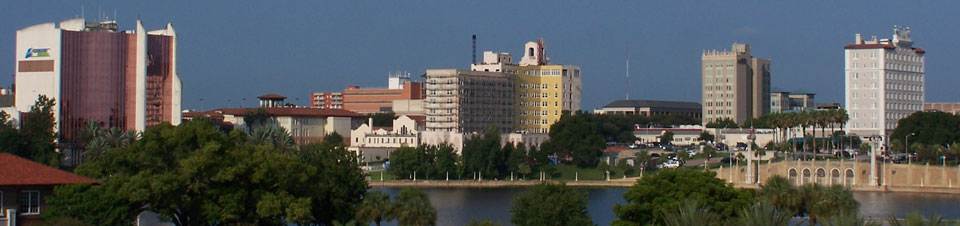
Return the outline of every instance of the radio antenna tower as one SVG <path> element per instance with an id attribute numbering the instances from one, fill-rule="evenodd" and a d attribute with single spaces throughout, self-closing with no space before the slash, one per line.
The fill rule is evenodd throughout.
<path id="1" fill-rule="evenodd" d="M 630 94 L 629 75 L 630 77 L 629 68 L 629 42 L 628 40 L 626 43 L 626 81 L 625 88 L 626 94 L 626 100 L 630 100 Z"/>

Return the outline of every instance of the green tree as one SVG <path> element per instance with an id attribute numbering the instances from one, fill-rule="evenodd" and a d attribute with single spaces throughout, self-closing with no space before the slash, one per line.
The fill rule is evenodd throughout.
<path id="1" fill-rule="evenodd" d="M 840 213 L 839 215 L 831 217 L 830 219 L 820 222 L 825 226 L 881 226 L 880 222 L 870 220 L 866 220 L 863 218 L 859 218 L 856 213 Z M 891 225 L 896 225 L 895 223 Z"/>
<path id="2" fill-rule="evenodd" d="M 394 121 L 397 117 L 394 112 L 382 112 L 378 113 L 368 114 L 368 117 L 372 118 L 373 123 L 374 124 L 369 126 L 373 127 L 388 127 L 393 125 L 393 119 Z"/>
<path id="3" fill-rule="evenodd" d="M 21 156 L 23 156 L 26 154 L 20 153 L 22 141 L 19 132 L 16 128 L 11 121 L 10 116 L 6 112 L 0 111 L 0 153 L 10 153 Z"/>
<path id="4" fill-rule="evenodd" d="M 491 127 L 482 135 L 477 135 L 465 141 L 462 153 L 464 172 L 472 174 L 476 173 L 485 178 L 503 178 L 504 175 L 509 175 L 507 160 L 507 156 L 500 144 L 500 135 L 498 131 L 495 127 Z"/>
<path id="5" fill-rule="evenodd" d="M 693 199 L 684 199 L 678 208 L 674 209 L 664 209 L 662 213 L 663 225 L 672 226 L 677 226 L 700 225 L 706 226 L 713 225 L 719 225 L 723 222 L 719 220 L 722 218 L 715 213 L 711 212 L 710 208 Z"/>
<path id="6" fill-rule="evenodd" d="M 722 217 L 726 218 L 734 215 L 736 211 L 752 203 L 752 194 L 746 190 L 737 190 L 723 180 L 716 178 L 715 172 L 681 168 L 677 169 L 660 171 L 655 174 L 643 177 L 623 195 L 627 203 L 613 206 L 618 219 L 613 221 L 613 225 L 637 225 L 652 224 L 656 222 L 662 222 L 662 217 L 659 213 L 665 210 L 676 209 L 680 207 L 679 201 L 689 198 L 700 200 Z"/>
<path id="7" fill-rule="evenodd" d="M 706 124 L 705 127 L 710 128 L 739 128 L 738 124 L 732 119 L 728 118 L 718 118 L 713 121 Z"/>
<path id="8" fill-rule="evenodd" d="M 368 186 L 353 154 L 342 148 L 326 149 L 309 146 L 289 152 L 277 151 L 272 146 L 247 144 L 247 138 L 242 132 L 234 131 L 228 137 L 203 119 L 187 122 L 175 127 L 168 124 L 162 124 L 146 130 L 141 138 L 125 148 L 112 149 L 99 160 L 88 162 L 76 168 L 78 174 L 98 179 L 101 183 L 86 190 L 58 191 L 66 188 L 57 187 L 53 196 L 46 199 L 50 207 L 74 211 L 64 215 L 90 222 L 117 222 L 109 218 L 101 219 L 99 215 L 76 216 L 77 209 L 107 210 L 115 216 L 133 216 L 145 210 L 156 212 L 162 219 L 177 225 L 191 225 L 212 222 L 228 224 L 283 225 L 288 223 L 311 224 L 329 224 L 335 220 L 346 222 L 355 217 L 355 205 L 360 202 Z M 69 201 L 77 197 L 108 197 L 104 198 L 85 198 L 80 201 Z M 110 199 L 111 194 L 119 195 L 120 199 Z"/>
<path id="9" fill-rule="evenodd" d="M 859 205 L 853 196 L 851 191 L 838 185 L 826 188 L 816 184 L 808 184 L 797 188 L 794 199 L 796 203 L 794 203 L 794 211 L 800 214 L 808 215 L 811 226 L 817 224 L 819 218 L 823 218 L 828 219 L 834 216 L 838 215 L 842 212 L 855 213 Z"/>
<path id="10" fill-rule="evenodd" d="M 521 226 L 528 225 L 594 225 L 587 211 L 588 200 L 584 192 L 568 187 L 564 184 L 549 184 L 545 183 L 534 187 L 529 191 L 516 197 L 513 201 L 513 206 L 511 210 L 511 223 Z"/>
<path id="11" fill-rule="evenodd" d="M 753 226 L 785 226 L 789 225 L 794 213 L 788 209 L 778 208 L 773 204 L 766 200 L 761 200 L 760 202 L 748 208 L 741 209 L 737 217 L 731 219 L 728 225 Z"/>
<path id="12" fill-rule="evenodd" d="M 664 133 L 659 137 L 659 142 L 664 145 L 669 144 L 671 144 L 674 137 L 674 133 L 668 131 Z"/>
<path id="13" fill-rule="evenodd" d="M 708 132 L 708 131 L 705 130 L 701 132 L 698 138 L 700 140 L 704 142 L 714 142 L 715 136 Z"/>
<path id="14" fill-rule="evenodd" d="M 267 145 L 273 148 L 284 151 L 289 151 L 296 147 L 296 143 L 285 128 L 278 126 L 280 125 L 270 124 L 255 127 L 248 138 L 248 142 L 255 145 Z"/>
<path id="15" fill-rule="evenodd" d="M 412 179 L 415 172 L 419 172 L 421 179 L 428 168 L 428 163 L 425 154 L 422 149 L 410 147 L 402 147 L 391 152 L 390 166 L 388 170 L 390 173 L 398 178 Z"/>
<path id="16" fill-rule="evenodd" d="M 764 200 L 767 200 L 778 209 L 795 209 L 795 202 L 793 194 L 796 194 L 796 189 L 786 177 L 775 175 L 766 180 L 760 187 L 757 196 Z"/>
<path id="17" fill-rule="evenodd" d="M 88 225 L 131 225 L 135 223 L 136 217 L 140 213 L 132 210 L 140 209 L 140 207 L 132 203 L 126 202 L 121 194 L 114 192 L 117 188 L 108 188 L 105 186 L 116 186 L 114 185 L 104 185 L 96 186 L 88 184 L 76 184 L 59 186 L 55 190 L 53 197 L 45 200 L 47 207 L 41 216 L 47 221 L 55 219 L 66 218 L 71 218 Z"/>
<path id="18" fill-rule="evenodd" d="M 429 197 L 418 188 L 404 188 L 399 193 L 397 197 L 396 218 L 399 225 L 435 225 L 437 212 L 435 208 L 429 203 Z"/>
<path id="19" fill-rule="evenodd" d="M 331 146 L 345 146 L 345 140 L 342 135 L 336 132 L 332 132 L 324 136 L 323 140 L 323 144 L 324 143 Z"/>
<path id="20" fill-rule="evenodd" d="M 466 225 L 469 226 L 501 226 L 502 224 L 488 220 L 481 220 L 471 219 L 471 221 Z"/>
<path id="21" fill-rule="evenodd" d="M 271 120 L 273 116 L 267 112 L 265 108 L 259 108 L 254 111 L 248 111 L 244 113 L 243 120 L 246 126 L 248 131 L 251 131 L 255 128 L 263 125 L 267 123 Z"/>
<path id="22" fill-rule="evenodd" d="M 550 139 L 542 145 L 542 149 L 557 155 L 561 159 L 568 157 L 572 158 L 573 163 L 580 167 L 589 168 L 595 167 L 601 154 L 603 149 L 606 148 L 603 130 L 600 128 L 603 123 L 599 118 L 590 114 L 569 114 L 561 116 L 560 120 L 554 123 L 551 127 L 549 134 Z M 618 134 L 613 134 L 610 136 L 615 136 Z"/>
<path id="23" fill-rule="evenodd" d="M 44 95 L 40 95 L 38 99 L 30 109 L 30 112 L 25 115 L 20 132 L 25 144 L 23 147 L 26 153 L 15 153 L 19 154 L 23 157 L 54 167 L 59 167 L 60 163 L 60 155 L 56 150 L 56 143 L 57 133 L 54 132 L 55 123 L 53 106 L 55 105 L 56 101 Z"/>
<path id="24" fill-rule="evenodd" d="M 383 221 L 389 221 L 394 218 L 395 204 L 390 201 L 390 196 L 380 191 L 368 191 L 364 196 L 363 200 L 357 208 L 356 219 L 363 224 L 366 224 L 372 221 L 378 226 L 380 226 Z"/>

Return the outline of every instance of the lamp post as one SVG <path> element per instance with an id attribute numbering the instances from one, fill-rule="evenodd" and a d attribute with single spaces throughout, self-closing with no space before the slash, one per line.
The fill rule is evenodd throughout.
<path id="1" fill-rule="evenodd" d="M 905 136 L 905 151 L 907 155 L 908 161 L 908 165 L 911 164 L 912 157 L 909 151 L 909 137 L 915 135 L 915 133 L 911 133 L 911 134 Z"/>

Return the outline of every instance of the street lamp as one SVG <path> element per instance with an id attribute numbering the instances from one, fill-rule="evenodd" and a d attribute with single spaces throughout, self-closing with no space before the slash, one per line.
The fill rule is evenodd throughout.
<path id="1" fill-rule="evenodd" d="M 910 164 L 912 159 L 912 156 L 910 155 L 909 148 L 909 137 L 915 135 L 915 133 L 911 133 L 911 134 L 905 136 L 905 151 L 907 155 L 908 160 L 908 164 Z"/>

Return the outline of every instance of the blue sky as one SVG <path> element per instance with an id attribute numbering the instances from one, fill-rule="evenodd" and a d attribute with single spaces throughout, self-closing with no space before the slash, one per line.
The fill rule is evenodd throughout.
<path id="1" fill-rule="evenodd" d="M 960 33 L 960 2 L 894 1 L 449 1 L 85 1 L 17 1 L 5 2 L 0 14 L 0 63 L 0 84 L 7 88 L 13 80 L 16 30 L 35 24 L 57 22 L 83 14 L 90 20 L 96 20 L 98 10 L 113 18 L 114 10 L 121 29 L 132 29 L 137 18 L 141 18 L 148 30 L 159 29 L 168 22 L 173 23 L 178 35 L 178 68 L 183 84 L 184 109 L 189 109 L 256 105 L 255 96 L 267 93 L 278 93 L 301 105 L 307 105 L 310 91 L 340 91 L 346 86 L 385 87 L 388 71 L 404 70 L 416 76 L 431 68 L 468 68 L 471 60 L 471 35 L 478 34 L 478 52 L 489 50 L 519 54 L 525 41 L 544 38 L 548 47 L 548 55 L 554 63 L 579 65 L 583 71 L 583 108 L 589 110 L 624 97 L 625 44 L 629 41 L 631 60 L 631 99 L 700 101 L 700 54 L 705 49 L 728 49 L 734 42 L 751 44 L 753 56 L 772 59 L 772 84 L 775 90 L 815 92 L 817 102 L 843 102 L 843 46 L 852 42 L 855 33 L 889 38 L 894 24 L 910 26 L 915 46 L 927 49 L 927 102 L 960 102 L 959 76 L 960 64 L 951 63 L 960 50 L 956 40 Z"/>

